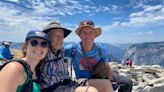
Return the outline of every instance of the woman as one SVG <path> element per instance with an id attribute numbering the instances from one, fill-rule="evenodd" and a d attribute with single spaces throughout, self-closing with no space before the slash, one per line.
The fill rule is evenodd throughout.
<path id="1" fill-rule="evenodd" d="M 28 72 L 26 71 L 28 67 L 25 68 L 23 64 L 27 64 L 28 66 L 29 64 L 29 68 L 33 74 L 32 76 L 32 80 L 34 79 L 35 75 L 35 68 L 38 63 L 45 57 L 47 53 L 49 48 L 49 44 L 48 35 L 40 31 L 30 31 L 27 35 L 25 41 L 25 42 L 22 48 L 23 57 L 18 61 L 25 62 L 25 63 L 21 64 L 23 63 L 15 62 L 11 62 L 7 64 L 1 69 L 0 74 L 0 91 L 3 92 L 26 92 L 30 89 L 33 89 L 29 92 L 40 92 L 40 88 L 37 87 L 39 86 L 35 83 L 34 82 L 30 84 L 28 79 L 31 78 L 28 76 Z M 28 84 L 32 85 L 32 87 L 30 87 L 25 90 L 23 90 L 23 87 L 27 86 L 25 85 Z"/>

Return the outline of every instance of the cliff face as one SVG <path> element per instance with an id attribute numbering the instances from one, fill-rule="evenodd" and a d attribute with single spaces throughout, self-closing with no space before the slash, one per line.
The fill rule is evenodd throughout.
<path id="1" fill-rule="evenodd" d="M 132 45 L 128 48 L 126 53 L 125 56 L 126 57 L 127 57 L 131 58 L 134 62 L 135 64 L 144 65 L 158 64 L 159 65 L 164 66 L 164 42 L 152 42 L 148 43 L 140 43 Z"/>

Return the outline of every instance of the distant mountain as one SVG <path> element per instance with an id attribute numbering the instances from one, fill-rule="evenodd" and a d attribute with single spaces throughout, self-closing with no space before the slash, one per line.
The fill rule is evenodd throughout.
<path id="1" fill-rule="evenodd" d="M 130 47 L 128 46 L 130 46 L 135 43 L 128 43 L 126 44 L 111 44 L 113 45 L 120 48 L 121 49 L 125 51 Z"/>
<path id="2" fill-rule="evenodd" d="M 110 44 L 104 43 L 97 43 L 100 45 L 104 48 L 110 53 L 111 53 L 111 54 L 113 58 L 114 59 L 119 63 L 120 63 L 124 55 L 125 50 L 121 48 Z"/>
<path id="3" fill-rule="evenodd" d="M 23 44 L 23 42 L 12 42 L 11 47 L 10 45 L 11 49 L 21 49 Z M 1 45 L 3 44 L 0 44 L 0 47 Z M 1 43 L 3 42 L 0 42 Z"/>
<path id="4" fill-rule="evenodd" d="M 146 43 L 140 43 L 131 45 L 128 49 L 125 55 L 125 57 L 129 57 L 130 58 L 134 61 L 135 64 L 144 65 L 158 64 L 159 65 L 164 66 L 164 42 L 148 42 Z"/>
<path id="5" fill-rule="evenodd" d="M 17 49 L 21 49 L 23 45 L 23 42 L 13 42 L 11 46 L 11 48 Z"/>

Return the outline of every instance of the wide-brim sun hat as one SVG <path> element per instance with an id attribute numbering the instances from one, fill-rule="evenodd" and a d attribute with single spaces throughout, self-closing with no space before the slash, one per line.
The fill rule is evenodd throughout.
<path id="1" fill-rule="evenodd" d="M 37 30 L 33 30 L 31 31 L 30 31 L 27 33 L 25 41 L 27 41 L 33 38 L 40 38 L 48 42 L 49 43 L 50 42 L 47 34 L 41 31 Z"/>
<path id="2" fill-rule="evenodd" d="M 13 43 L 9 40 L 4 41 L 1 43 L 4 45 L 8 45 L 9 46 Z"/>
<path id="3" fill-rule="evenodd" d="M 96 28 L 93 21 L 89 20 L 85 20 L 85 21 L 80 22 L 79 26 L 76 30 L 76 32 L 75 30 L 76 34 L 80 36 L 80 32 L 83 27 L 90 27 L 94 29 L 96 34 L 96 37 L 100 36 L 102 32 L 101 28 Z"/>
<path id="4" fill-rule="evenodd" d="M 53 29 L 63 29 L 64 31 L 64 38 L 68 36 L 72 31 L 68 29 L 61 26 L 60 27 L 60 23 L 56 22 L 53 22 L 51 23 L 45 27 L 43 28 L 43 32 L 47 33 L 53 30 L 54 31 Z"/>

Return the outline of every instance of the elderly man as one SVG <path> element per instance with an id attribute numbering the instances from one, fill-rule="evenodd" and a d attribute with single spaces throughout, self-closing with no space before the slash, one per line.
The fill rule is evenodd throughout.
<path id="1" fill-rule="evenodd" d="M 100 62 L 104 62 L 108 63 L 110 61 L 108 57 L 108 55 L 109 55 L 105 49 L 100 46 L 99 46 L 94 42 L 95 38 L 96 38 L 101 35 L 102 30 L 99 28 L 95 27 L 94 23 L 92 21 L 88 20 L 84 21 L 81 21 L 79 26 L 76 30 L 76 34 L 80 37 L 81 41 L 73 45 L 72 44 L 70 45 L 65 46 L 65 56 L 73 58 L 72 59 L 72 64 L 75 71 L 76 79 L 85 78 L 89 79 L 88 84 L 95 87 L 96 88 L 101 92 L 110 92 L 112 89 L 110 81 L 115 81 L 118 83 L 122 83 L 126 85 L 120 86 L 119 92 L 131 92 L 132 89 L 131 80 L 122 76 L 120 78 L 118 74 L 113 74 L 109 66 L 108 70 L 108 74 L 106 78 L 106 79 L 99 78 L 93 79 L 93 74 L 94 68 Z M 108 87 L 109 88 L 104 88 L 104 87 Z M 122 77 L 124 78 L 121 78 Z"/>
<path id="2" fill-rule="evenodd" d="M 92 71 L 94 66 L 100 62 L 101 57 L 99 55 L 99 50 L 98 52 L 99 47 L 94 43 L 95 38 L 101 35 L 101 30 L 100 28 L 96 28 L 93 22 L 91 21 L 82 21 L 79 26 L 76 30 L 76 34 L 80 37 L 81 41 L 76 44 L 76 46 L 70 45 L 65 46 L 65 56 L 68 57 L 72 57 L 72 62 L 75 72 L 76 78 L 78 79 L 85 78 L 90 79 L 87 82 L 89 85 L 94 87 L 98 89 L 99 92 L 111 92 L 113 91 L 110 80 L 104 79 L 92 79 L 91 72 Z M 107 64 L 108 61 L 106 56 L 107 52 L 106 54 L 105 50 L 101 49 L 102 53 L 102 57 Z M 72 53 L 72 48 L 76 48 L 74 49 L 76 50 L 73 55 Z M 110 79 L 112 79 L 112 77 L 110 73 L 108 77 Z M 111 72 L 112 71 L 108 72 L 111 73 Z"/>

